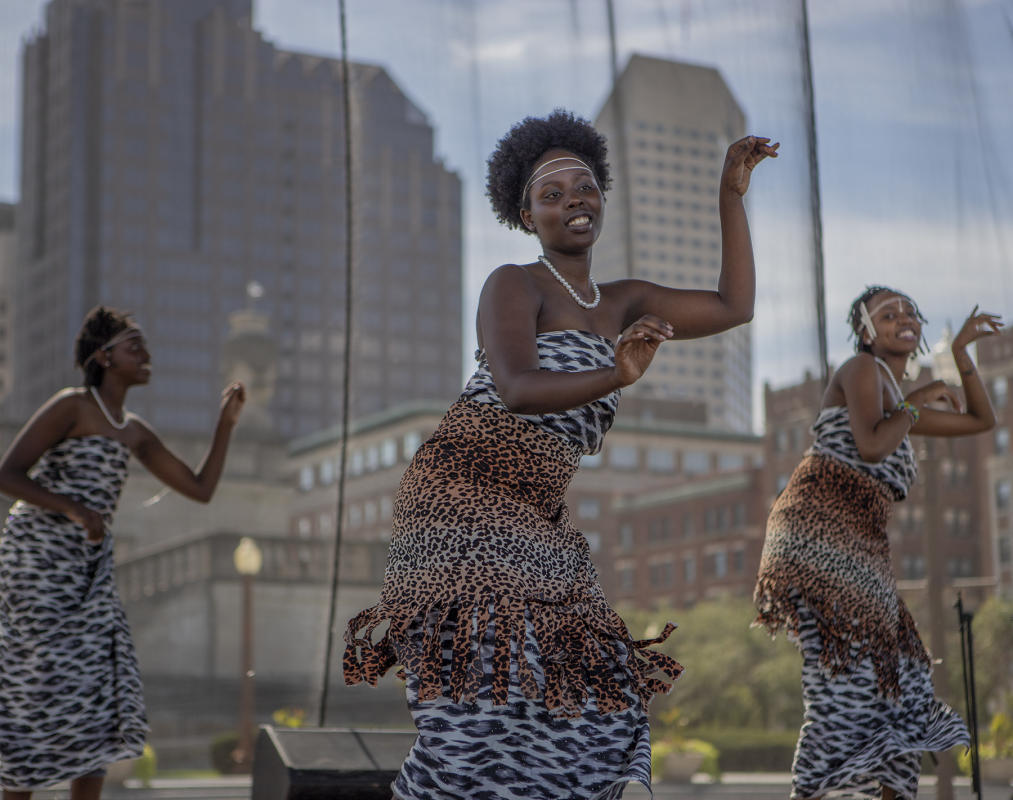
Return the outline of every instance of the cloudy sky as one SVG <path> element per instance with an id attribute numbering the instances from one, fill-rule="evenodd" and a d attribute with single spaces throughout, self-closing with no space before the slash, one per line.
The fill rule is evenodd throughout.
<path id="1" fill-rule="evenodd" d="M 868 283 L 892 284 L 913 294 L 929 318 L 928 339 L 935 342 L 948 319 L 958 326 L 975 302 L 1006 316 L 1013 314 L 1013 164 L 1007 139 L 1013 127 L 1013 0 L 852 0 L 849 4 L 809 2 L 831 362 L 840 363 L 850 352 L 843 319 L 852 298 Z M 610 54 L 605 0 L 347 0 L 350 57 L 382 65 L 429 118 L 436 131 L 437 154 L 465 180 L 466 328 L 470 334 L 476 296 L 486 274 L 500 263 L 533 260 L 533 239 L 497 226 L 483 196 L 483 162 L 499 137 L 517 120 L 563 106 L 593 119 L 610 86 Z M 758 306 L 754 325 L 756 382 L 794 383 L 806 368 L 816 369 L 815 323 L 810 278 L 812 236 L 799 0 L 620 0 L 615 3 L 619 62 L 634 52 L 718 66 L 745 111 L 751 131 L 782 141 L 782 158 L 759 169 L 749 199 L 759 278 Z M 16 200 L 19 41 L 42 21 L 43 0 L 0 3 L 0 199 Z M 279 48 L 336 56 L 340 53 L 337 0 L 253 0 L 254 27 Z"/>

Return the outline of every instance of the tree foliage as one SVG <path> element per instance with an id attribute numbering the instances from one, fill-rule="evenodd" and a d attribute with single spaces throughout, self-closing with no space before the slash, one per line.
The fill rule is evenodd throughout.
<path id="1" fill-rule="evenodd" d="M 794 645 L 781 636 L 773 640 L 764 630 L 749 627 L 755 613 L 751 602 L 742 598 L 727 598 L 702 603 L 689 610 L 629 611 L 623 612 L 634 638 L 655 633 L 670 619 L 680 626 L 660 649 L 682 662 L 685 671 L 668 696 L 656 698 L 652 703 L 652 724 L 664 728 L 666 719 L 677 719 L 680 726 L 692 729 L 702 727 L 734 727 L 773 730 L 797 730 L 802 720 L 801 683 L 801 659 Z"/>

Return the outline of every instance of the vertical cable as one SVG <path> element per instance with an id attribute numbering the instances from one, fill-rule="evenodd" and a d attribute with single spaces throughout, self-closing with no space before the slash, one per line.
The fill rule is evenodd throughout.
<path id="1" fill-rule="evenodd" d="M 615 111 L 615 122 L 614 139 L 618 152 L 622 186 L 617 187 L 621 193 L 625 221 L 624 244 L 627 277 L 633 277 L 633 256 L 632 179 L 630 174 L 626 132 L 626 118 L 623 93 L 619 80 L 616 25 L 613 0 L 606 0 L 606 7 L 610 48 L 611 74 L 613 87 L 612 92 L 613 107 Z"/>
<path id="2" fill-rule="evenodd" d="M 344 0 L 338 0 L 340 24 L 342 82 L 345 147 L 344 151 L 345 183 L 346 239 L 345 255 L 346 261 L 345 288 L 345 326 L 343 362 L 342 411 L 340 427 L 340 460 L 337 484 L 337 501 L 333 563 L 323 676 L 317 726 L 324 727 L 326 720 L 326 709 L 329 693 L 331 667 L 336 619 L 346 482 L 347 448 L 349 424 L 351 341 L 352 340 L 353 238 L 352 171 L 352 143 L 350 85 L 350 70 L 347 52 L 347 31 L 345 5 Z"/>
<path id="3" fill-rule="evenodd" d="M 802 27 L 801 34 L 802 50 L 803 94 L 807 111 L 805 118 L 808 149 L 810 184 L 810 205 L 813 245 L 814 303 L 816 308 L 819 361 L 822 382 L 825 387 L 829 379 L 828 351 L 826 321 L 826 296 L 822 222 L 814 90 L 807 0 L 800 0 Z"/>

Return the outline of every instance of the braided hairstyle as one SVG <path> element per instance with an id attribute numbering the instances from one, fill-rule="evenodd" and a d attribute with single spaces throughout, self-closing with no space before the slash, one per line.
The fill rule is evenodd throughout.
<path id="1" fill-rule="evenodd" d="M 866 287 L 865 291 L 853 301 L 848 316 L 848 323 L 851 329 L 855 344 L 856 353 L 871 352 L 871 345 L 864 343 L 862 338 L 863 322 L 860 308 L 863 303 L 868 307 L 870 300 L 875 296 L 881 293 L 890 293 L 902 297 L 912 304 L 921 323 L 925 325 L 927 321 L 911 298 L 905 293 L 889 287 L 875 285 Z"/>
<path id="2" fill-rule="evenodd" d="M 86 386 L 100 386 L 105 370 L 97 358 L 88 359 L 99 350 L 117 334 L 134 324 L 130 312 L 124 312 L 98 305 L 87 314 L 76 338 L 74 352 L 75 364 L 84 371 L 84 382 Z"/>
<path id="3" fill-rule="evenodd" d="M 486 190 L 497 219 L 508 227 L 531 233 L 522 223 L 519 210 L 529 208 L 529 199 L 524 189 L 536 162 L 550 149 L 561 149 L 571 152 L 589 165 L 603 193 L 611 187 L 606 138 L 596 131 L 588 121 L 562 109 L 557 109 L 544 118 L 528 117 L 513 126 L 499 142 L 487 162 L 488 168 Z"/>

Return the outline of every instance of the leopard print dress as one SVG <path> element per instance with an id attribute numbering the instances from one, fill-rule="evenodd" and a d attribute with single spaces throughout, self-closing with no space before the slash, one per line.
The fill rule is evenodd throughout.
<path id="1" fill-rule="evenodd" d="M 915 798 L 922 751 L 941 751 L 970 741 L 964 720 L 934 696 L 929 658 L 908 609 L 898 594 L 892 569 L 886 528 L 894 501 L 904 498 L 917 473 L 914 453 L 907 439 L 884 461 L 869 465 L 861 460 L 851 431 L 847 407 L 824 408 L 814 426 L 816 441 L 771 509 L 754 598 L 759 612 L 756 622 L 774 634 L 783 628 L 797 643 L 804 660 L 802 672 L 804 719 L 793 763 L 792 798 L 811 798 L 845 790 L 851 796 L 879 798 L 882 786 L 889 786 L 903 799 Z"/>
<path id="2" fill-rule="evenodd" d="M 523 418 L 506 410 L 496 392 L 482 353 L 477 371 L 431 438 L 419 449 L 402 480 L 395 506 L 391 547 L 380 602 L 351 619 L 345 635 L 345 683 L 376 682 L 392 665 L 402 664 L 408 703 L 419 733 L 393 787 L 395 797 L 410 800 L 538 798 L 616 798 L 630 780 L 650 784 L 650 745 L 646 709 L 650 696 L 671 686 L 651 673 L 662 671 L 675 680 L 682 666 L 648 646 L 665 640 L 673 626 L 651 641 L 633 641 L 622 619 L 610 608 L 597 581 L 586 538 L 572 525 L 563 497 L 583 453 L 597 451 L 615 413 L 618 393 L 567 413 Z M 563 331 L 537 335 L 541 368 L 559 371 L 582 371 L 614 364 L 612 342 L 591 332 Z M 384 622 L 389 627 L 379 642 L 372 642 L 372 632 Z"/>

